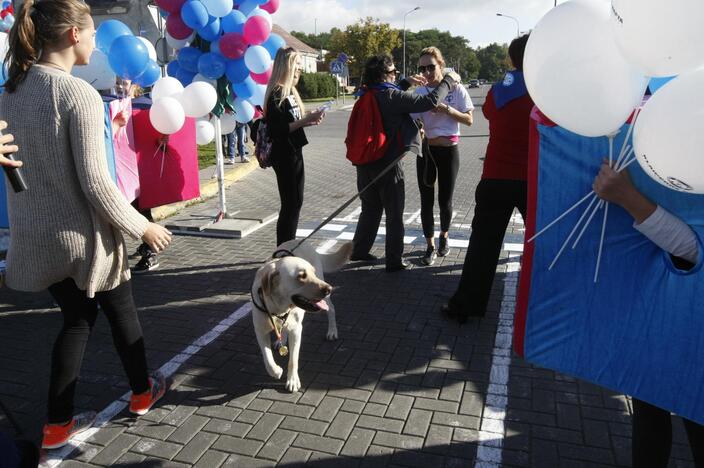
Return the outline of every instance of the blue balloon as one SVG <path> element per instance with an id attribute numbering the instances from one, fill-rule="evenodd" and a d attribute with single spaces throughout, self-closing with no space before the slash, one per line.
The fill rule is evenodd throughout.
<path id="1" fill-rule="evenodd" d="M 144 43 L 134 35 L 124 35 L 116 38 L 112 43 L 108 57 L 110 65 L 114 72 L 119 76 L 125 79 L 133 80 L 143 73 L 150 59 L 148 50 Z"/>
<path id="2" fill-rule="evenodd" d="M 181 17 L 184 23 L 192 29 L 197 30 L 202 28 L 208 24 L 209 20 L 209 15 L 207 10 L 203 4 L 198 0 L 190 0 L 185 2 L 181 8 Z"/>
<path id="3" fill-rule="evenodd" d="M 219 39 L 210 43 L 210 52 L 220 55 L 222 55 L 222 53 L 220 49 L 220 41 Z"/>
<path id="4" fill-rule="evenodd" d="M 197 73 L 198 71 L 198 62 L 200 58 L 203 54 L 199 49 L 192 47 L 185 47 L 180 49 L 177 55 L 177 57 L 180 68 L 184 69 L 190 72 Z"/>
<path id="5" fill-rule="evenodd" d="M 176 77 L 177 73 L 179 72 L 181 68 L 179 64 L 178 60 L 174 60 L 170 62 L 169 62 L 166 68 L 167 75 L 171 77 Z"/>
<path id="6" fill-rule="evenodd" d="M 285 40 L 279 35 L 272 32 L 269 37 L 262 45 L 269 53 L 272 58 L 275 58 L 276 54 L 278 50 L 286 46 Z"/>
<path id="7" fill-rule="evenodd" d="M 121 36 L 132 36 L 133 34 L 129 27 L 123 23 L 117 20 L 107 20 L 100 24 L 96 32 L 96 47 L 108 56 L 112 44 L 115 39 Z"/>
<path id="8" fill-rule="evenodd" d="M 244 1 L 240 3 L 238 8 L 244 15 L 249 16 L 249 15 L 253 10 L 259 6 L 259 3 L 255 0 L 244 0 Z"/>
<path id="9" fill-rule="evenodd" d="M 241 11 L 237 10 L 232 10 L 229 14 L 222 18 L 221 19 L 221 25 L 223 32 L 228 33 L 232 32 L 236 32 L 242 34 L 245 22 L 246 22 L 247 18 Z"/>
<path id="10" fill-rule="evenodd" d="M 198 72 L 209 79 L 217 79 L 223 76 L 226 70 L 226 59 L 218 54 L 212 53 L 204 53 L 198 61 Z"/>
<path id="11" fill-rule="evenodd" d="M 240 123 L 247 123 L 253 119 L 255 112 L 254 108 L 252 104 L 238 96 L 234 101 L 233 106 L 236 121 Z"/>
<path id="12" fill-rule="evenodd" d="M 211 42 L 217 40 L 221 35 L 221 23 L 219 18 L 210 17 L 209 21 L 207 25 L 197 30 L 199 36 L 207 41 Z"/>
<path id="13" fill-rule="evenodd" d="M 250 72 L 245 63 L 243 58 L 228 61 L 227 65 L 226 74 L 229 81 L 234 85 L 242 82 L 250 76 Z"/>
<path id="14" fill-rule="evenodd" d="M 177 73 L 175 77 L 175 78 L 179 80 L 184 87 L 185 87 L 192 83 L 192 81 L 196 74 L 183 69 L 180 69 Z"/>
<path id="15" fill-rule="evenodd" d="M 263 106 L 265 97 L 266 91 L 267 86 L 258 84 L 255 89 L 253 95 L 249 98 L 249 102 L 254 105 Z"/>
<path id="16" fill-rule="evenodd" d="M 240 98 L 245 100 L 252 97 L 256 91 L 257 84 L 251 77 L 247 77 L 246 79 L 239 83 L 232 84 L 233 90 L 239 99 Z"/>
<path id="17" fill-rule="evenodd" d="M 672 76 L 670 77 L 655 77 L 651 78 L 648 86 L 652 94 L 653 94 L 659 89 L 677 76 Z"/>
<path id="18" fill-rule="evenodd" d="M 161 76 L 161 70 L 158 64 L 154 60 L 150 60 L 146 68 L 142 74 L 136 78 L 135 77 L 134 83 L 144 88 L 152 86 Z"/>

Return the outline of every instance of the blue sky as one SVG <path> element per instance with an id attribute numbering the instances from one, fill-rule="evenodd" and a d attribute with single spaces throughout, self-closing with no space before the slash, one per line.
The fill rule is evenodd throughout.
<path id="1" fill-rule="evenodd" d="M 280 10 L 274 15 L 274 20 L 287 30 L 295 30 L 314 33 L 316 17 L 318 31 L 327 31 L 334 27 L 342 28 L 362 17 L 371 16 L 378 18 L 400 29 L 403 27 L 403 14 L 419 5 L 422 9 L 406 16 L 406 29 L 414 31 L 433 28 L 450 31 L 454 35 L 460 35 L 469 39 L 472 46 L 484 46 L 493 42 L 508 42 L 516 36 L 516 22 L 510 19 L 495 16 L 497 12 L 516 17 L 521 31 L 526 31 L 534 27 L 538 20 L 554 6 L 554 0 L 355 0 L 281 0 Z"/>

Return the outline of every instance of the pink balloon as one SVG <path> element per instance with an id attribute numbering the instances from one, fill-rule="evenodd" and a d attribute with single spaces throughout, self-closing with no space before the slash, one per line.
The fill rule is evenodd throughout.
<path id="1" fill-rule="evenodd" d="M 271 14 L 274 14 L 278 9 L 280 5 L 280 0 L 269 0 L 268 2 L 263 5 L 260 6 L 260 8 L 266 11 Z"/>
<path id="2" fill-rule="evenodd" d="M 170 13 L 171 14 L 175 13 L 179 13 L 183 4 L 184 4 L 186 0 L 156 0 L 156 4 L 162 9 Z"/>
<path id="3" fill-rule="evenodd" d="M 272 74 L 273 66 L 266 71 L 266 72 L 259 74 L 258 74 L 251 72 L 250 73 L 251 78 L 257 83 L 260 84 L 264 84 L 262 85 L 268 84 L 269 80 L 270 79 Z"/>
<path id="4" fill-rule="evenodd" d="M 168 32 L 174 39 L 181 40 L 188 38 L 192 34 L 193 30 L 189 27 L 182 21 L 181 16 L 179 12 L 175 12 L 168 15 L 166 22 L 166 28 Z"/>
<path id="5" fill-rule="evenodd" d="M 243 32 L 245 40 L 251 45 L 259 45 L 266 41 L 271 31 L 271 27 L 268 21 L 264 17 L 258 16 L 251 16 L 245 23 Z"/>
<path id="6" fill-rule="evenodd" d="M 232 59 L 239 59 L 244 55 L 247 49 L 248 45 L 242 34 L 234 32 L 230 33 L 227 33 L 222 36 L 219 43 L 220 50 L 223 56 Z"/>

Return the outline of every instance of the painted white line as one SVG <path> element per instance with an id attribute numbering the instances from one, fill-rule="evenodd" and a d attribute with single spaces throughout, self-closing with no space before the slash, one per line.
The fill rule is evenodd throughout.
<path id="1" fill-rule="evenodd" d="M 469 240 L 456 239 L 450 238 L 448 241 L 448 245 L 451 247 L 464 248 L 468 248 L 469 242 Z"/>
<path id="2" fill-rule="evenodd" d="M 42 468 L 54 468 L 64 461 L 73 451 L 82 445 L 128 406 L 131 392 L 127 392 L 100 412 L 93 427 L 72 438 L 69 444 L 58 450 L 48 451 L 46 457 L 38 467 Z M 251 302 L 247 302 L 219 323 L 209 331 L 197 339 L 180 353 L 161 366 L 159 371 L 167 378 L 174 374 L 186 361 L 216 339 L 235 324 L 250 314 L 252 307 Z M 327 242 L 317 249 L 319 253 L 324 253 L 337 242 L 333 240 Z M 89 462 L 98 452 L 97 451 L 84 461 Z"/>
<path id="3" fill-rule="evenodd" d="M 296 237 L 306 237 L 312 234 L 313 230 L 314 229 L 303 229 L 299 228 L 296 232 Z"/>
<path id="4" fill-rule="evenodd" d="M 514 300 L 520 266 L 519 262 L 513 261 L 507 264 L 507 269 L 504 281 L 504 289 L 493 354 L 489 385 L 480 423 L 479 440 L 476 457 L 475 468 L 500 468 L 502 461 L 502 450 L 505 433 L 505 427 L 504 423 L 508 399 L 507 392 L 507 387 L 509 379 L 510 357 L 513 333 L 513 324 L 515 305 Z M 517 255 L 508 255 L 512 258 L 517 258 Z"/>
<path id="5" fill-rule="evenodd" d="M 343 218 L 342 217 L 341 221 L 348 222 L 355 222 L 357 221 L 362 209 L 360 204 L 360 206 L 356 207 L 352 212 Z"/>
<path id="6" fill-rule="evenodd" d="M 336 237 L 336 239 L 343 240 L 353 240 L 354 236 L 354 232 L 344 232 L 342 233 Z"/>
<path id="7" fill-rule="evenodd" d="M 404 224 L 409 224 L 415 221 L 420 218 L 419 217 L 421 212 L 421 210 L 419 209 L 408 217 L 405 222 Z"/>
<path id="8" fill-rule="evenodd" d="M 520 252 L 522 253 L 524 248 L 523 244 L 513 243 L 504 243 L 503 248 L 503 250 L 511 252 Z"/>
<path id="9" fill-rule="evenodd" d="M 331 248 L 337 244 L 337 240 L 333 239 L 327 241 L 321 245 L 316 249 L 317 252 L 322 254 L 328 252 Z"/>
<path id="10" fill-rule="evenodd" d="M 346 229 L 347 225 L 339 224 L 333 224 L 331 223 L 321 227 L 321 231 L 330 231 L 341 232 L 345 229 Z"/>

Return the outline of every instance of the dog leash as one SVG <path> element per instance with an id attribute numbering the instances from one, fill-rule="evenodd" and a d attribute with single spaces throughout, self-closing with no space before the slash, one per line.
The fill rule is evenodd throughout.
<path id="1" fill-rule="evenodd" d="M 368 184 L 348 200 L 344 203 L 316 227 L 311 233 L 299 241 L 294 247 L 290 249 L 290 253 L 294 251 L 315 234 L 324 226 L 334 219 L 338 215 L 363 193 L 373 185 L 401 161 L 401 159 L 409 152 L 404 152 L 395 159 L 395 160 L 386 167 Z"/>

